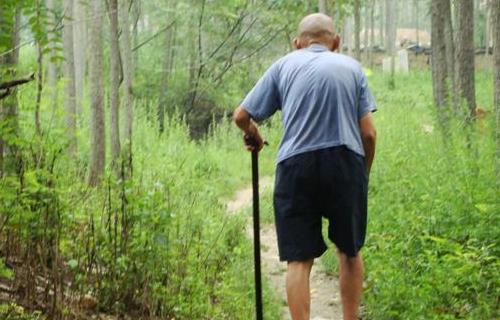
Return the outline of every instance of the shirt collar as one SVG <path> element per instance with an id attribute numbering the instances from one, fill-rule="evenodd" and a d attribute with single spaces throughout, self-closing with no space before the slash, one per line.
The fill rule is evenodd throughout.
<path id="1" fill-rule="evenodd" d="M 314 43 L 307 47 L 307 50 L 314 52 L 322 52 L 330 50 L 325 46 L 325 45 L 317 43 Z"/>

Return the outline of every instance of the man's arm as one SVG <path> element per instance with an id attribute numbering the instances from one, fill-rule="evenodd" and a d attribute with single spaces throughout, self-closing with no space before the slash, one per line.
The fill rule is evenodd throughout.
<path id="1" fill-rule="evenodd" d="M 372 114 L 373 113 L 369 112 L 359 120 L 359 128 L 360 126 L 361 137 L 365 153 L 365 157 L 367 166 L 368 174 L 370 173 L 375 153 L 376 139 L 376 131 L 373 120 Z"/>
<path id="2" fill-rule="evenodd" d="M 256 144 L 256 146 L 247 144 L 249 140 L 245 139 L 246 149 L 252 152 L 256 147 L 259 152 L 263 147 L 264 143 L 256 124 L 251 120 L 251 116 L 245 109 L 241 107 L 236 108 L 233 114 L 233 119 L 236 124 L 244 133 L 246 138 L 251 138 Z"/>

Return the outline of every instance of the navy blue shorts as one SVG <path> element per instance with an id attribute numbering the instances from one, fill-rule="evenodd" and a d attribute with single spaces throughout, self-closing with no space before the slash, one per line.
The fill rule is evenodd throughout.
<path id="1" fill-rule="evenodd" d="M 327 248 L 322 235 L 322 217 L 329 221 L 328 232 L 329 239 L 334 242 L 339 250 L 353 258 L 364 245 L 367 221 L 367 201 L 368 179 L 365 158 L 343 146 L 339 146 L 303 153 L 289 158 L 277 164 L 274 198 L 275 220 L 277 232 L 280 261 L 303 261 L 321 256 Z"/>

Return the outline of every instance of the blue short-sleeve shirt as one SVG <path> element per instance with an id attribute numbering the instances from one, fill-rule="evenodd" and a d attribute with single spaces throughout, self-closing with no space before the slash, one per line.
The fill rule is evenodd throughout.
<path id="1" fill-rule="evenodd" d="M 248 94 L 241 104 L 254 120 L 259 122 L 273 115 L 277 110 L 281 109 L 284 133 L 277 156 L 278 163 L 288 158 L 301 153 L 340 145 L 344 145 L 354 152 L 364 156 L 364 151 L 360 134 L 359 120 L 369 112 L 376 112 L 376 105 L 373 97 L 368 87 L 366 77 L 360 64 L 355 60 L 347 56 L 330 52 L 324 45 L 314 44 L 307 48 L 295 51 L 278 60 L 271 66 Z"/>

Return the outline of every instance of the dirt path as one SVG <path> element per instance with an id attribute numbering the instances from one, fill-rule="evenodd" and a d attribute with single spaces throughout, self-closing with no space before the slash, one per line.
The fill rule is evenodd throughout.
<path id="1" fill-rule="evenodd" d="M 311 274 L 311 320 L 342 320 L 340 300 L 340 295 L 338 291 L 338 279 L 327 274 L 319 261 L 316 261 Z M 261 226 L 261 253 L 263 268 L 263 274 L 272 284 L 283 302 L 282 315 L 282 320 L 289 320 L 290 318 L 286 301 L 285 283 L 286 263 L 279 261 L 276 234 L 274 225 L 270 224 Z M 252 196 L 252 191 L 251 186 L 236 192 L 234 198 L 227 203 L 228 214 L 237 214 L 242 208 L 251 206 Z M 273 181 L 272 177 L 266 177 L 260 180 L 260 191 L 267 189 L 272 187 Z M 249 217 L 246 229 L 249 238 L 253 238 L 252 229 L 252 222 Z"/>

